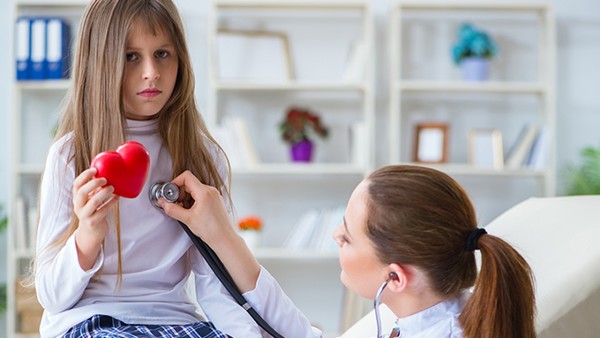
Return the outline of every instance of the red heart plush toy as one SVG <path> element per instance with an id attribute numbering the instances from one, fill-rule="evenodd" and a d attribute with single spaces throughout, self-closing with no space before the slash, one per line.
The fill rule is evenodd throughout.
<path id="1" fill-rule="evenodd" d="M 92 161 L 91 166 L 97 169 L 96 177 L 103 177 L 107 179 L 109 185 L 114 187 L 114 194 L 128 198 L 134 198 L 139 195 L 143 187 L 148 174 L 150 163 L 149 154 L 143 145 L 134 141 L 128 141 L 119 146 L 116 151 L 103 152 L 97 155 Z"/>

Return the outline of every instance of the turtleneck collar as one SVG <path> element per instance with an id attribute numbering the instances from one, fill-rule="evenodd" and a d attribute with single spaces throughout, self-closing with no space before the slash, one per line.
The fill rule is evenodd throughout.
<path id="1" fill-rule="evenodd" d="M 128 135 L 149 135 L 153 134 L 158 133 L 158 119 L 144 120 L 136 120 L 126 119 L 127 124 L 126 131 Z"/>

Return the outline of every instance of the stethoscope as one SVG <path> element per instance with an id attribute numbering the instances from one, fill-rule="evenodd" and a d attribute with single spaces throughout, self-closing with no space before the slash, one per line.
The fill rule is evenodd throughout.
<path id="1" fill-rule="evenodd" d="M 381 320 L 379 308 L 380 304 L 380 299 L 385 288 L 388 284 L 390 280 L 398 280 L 398 275 L 394 272 L 390 272 L 387 279 L 384 282 L 379 288 L 376 295 L 374 302 L 374 310 L 376 322 L 377 334 L 376 338 L 382 338 L 383 336 L 381 332 Z M 400 337 L 399 330 L 396 325 L 393 330 L 389 338 Z"/>
<path id="2" fill-rule="evenodd" d="M 200 238 L 193 233 L 186 224 L 179 221 L 178 222 L 189 237 L 221 283 L 234 299 L 253 319 L 258 325 L 274 338 L 283 338 L 283 336 L 273 329 L 256 311 L 246 300 L 234 283 L 232 278 L 219 258 L 213 250 Z M 149 192 L 149 199 L 154 206 L 162 210 L 158 203 L 159 198 L 164 198 L 167 202 L 172 203 L 177 201 L 179 197 L 179 187 L 173 183 L 169 182 L 166 183 L 161 182 L 153 184 Z"/>
<path id="3" fill-rule="evenodd" d="M 198 237 L 183 223 L 179 221 L 179 223 L 202 255 L 217 277 L 239 305 L 245 309 L 255 321 L 259 325 L 268 333 L 276 338 L 283 337 L 272 328 L 247 302 L 235 285 L 232 278 L 214 251 L 204 242 Z M 149 192 L 149 198 L 152 204 L 162 210 L 157 201 L 161 198 L 172 204 L 177 201 L 179 197 L 179 190 L 178 186 L 170 182 L 165 183 L 162 182 L 153 184 Z M 379 309 L 381 295 L 390 280 L 398 280 L 398 275 L 394 272 L 390 272 L 388 277 L 378 290 L 374 302 L 374 309 L 377 327 L 377 338 L 381 338 L 381 321 Z M 396 327 L 389 338 L 400 337 Z"/>

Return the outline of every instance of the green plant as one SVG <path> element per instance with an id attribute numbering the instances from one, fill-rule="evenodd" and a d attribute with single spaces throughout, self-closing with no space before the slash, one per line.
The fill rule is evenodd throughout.
<path id="1" fill-rule="evenodd" d="M 452 48 L 452 56 L 454 63 L 458 65 L 464 58 L 473 57 L 479 57 L 489 59 L 493 58 L 497 54 L 498 50 L 497 46 L 487 33 L 476 28 L 472 24 L 466 23 L 461 25 L 458 31 L 458 40 Z"/>
<path id="2" fill-rule="evenodd" d="M 590 146 L 582 149 L 580 153 L 581 159 L 581 164 L 577 167 L 571 166 L 567 168 L 568 182 L 568 186 L 566 191 L 567 195 L 596 195 L 600 194 L 600 147 L 596 148 Z"/>
<path id="3" fill-rule="evenodd" d="M 0 287 L 0 314 L 6 312 L 7 308 L 7 288 L 6 284 L 1 284 Z M 2 217 L 0 219 L 0 232 L 2 232 L 6 230 L 8 222 L 8 219 L 6 215 L 3 215 L 2 208 L 2 206 L 0 206 L 0 214 L 2 214 Z"/>
<path id="4" fill-rule="evenodd" d="M 287 110 L 285 119 L 281 122 L 279 126 L 282 138 L 287 144 L 295 144 L 303 140 L 310 140 L 309 135 L 313 134 L 322 138 L 327 138 L 328 134 L 328 128 L 323 125 L 318 115 L 308 109 L 292 107 Z"/>

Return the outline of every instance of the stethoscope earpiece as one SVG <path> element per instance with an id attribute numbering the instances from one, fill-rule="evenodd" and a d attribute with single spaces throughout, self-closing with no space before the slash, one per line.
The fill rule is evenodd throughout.
<path id="1" fill-rule="evenodd" d="M 382 284 L 378 290 L 374 301 L 374 309 L 377 327 L 377 338 L 381 338 L 381 322 L 379 310 L 380 300 L 382 294 L 385 288 L 388 284 L 389 282 L 393 280 L 398 281 L 399 277 L 396 272 L 389 272 L 388 277 Z"/>

